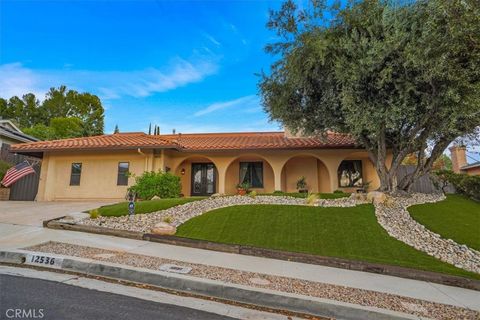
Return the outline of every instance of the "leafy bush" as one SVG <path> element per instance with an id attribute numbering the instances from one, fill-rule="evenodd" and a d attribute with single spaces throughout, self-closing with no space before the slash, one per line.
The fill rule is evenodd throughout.
<path id="1" fill-rule="evenodd" d="M 152 197 L 157 196 L 161 198 L 176 198 L 180 196 L 181 191 L 181 187 L 180 178 L 170 173 L 159 172 L 150 172 L 144 172 L 141 176 L 135 177 L 136 184 L 128 189 L 136 193 L 139 198 L 147 200 L 150 200 Z"/>
<path id="2" fill-rule="evenodd" d="M 163 222 L 166 223 L 171 224 L 173 222 L 173 218 L 170 216 L 166 216 L 163 218 Z"/>
<path id="3" fill-rule="evenodd" d="M 344 193 L 344 191 L 339 189 L 335 190 L 334 189 L 333 193 Z"/>
<path id="4" fill-rule="evenodd" d="M 249 196 L 250 197 L 254 199 L 256 198 L 257 194 L 258 193 L 254 190 L 252 191 L 248 194 Z"/>
<path id="5" fill-rule="evenodd" d="M 12 165 L 4 161 L 0 160 L 0 181 L 2 180 L 4 176 L 7 171 Z"/>
<path id="6" fill-rule="evenodd" d="M 480 200 L 480 176 L 472 176 L 465 174 L 458 174 L 448 170 L 441 170 L 436 172 L 435 172 L 438 177 L 442 183 L 442 191 L 448 183 L 453 185 L 458 193 L 464 194 L 469 197 L 475 199 Z"/>
<path id="7" fill-rule="evenodd" d="M 297 180 L 296 184 L 297 190 L 303 190 L 307 188 L 306 176 L 302 176 Z"/>

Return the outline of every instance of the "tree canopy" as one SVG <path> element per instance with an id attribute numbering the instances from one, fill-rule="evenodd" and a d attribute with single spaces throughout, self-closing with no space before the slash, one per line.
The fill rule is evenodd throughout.
<path id="1" fill-rule="evenodd" d="M 51 88 L 42 102 L 36 98 L 34 94 L 30 93 L 24 95 L 20 98 L 16 96 L 12 97 L 8 100 L 0 98 L 0 116 L 5 119 L 9 119 L 14 122 L 26 133 L 41 139 L 57 139 L 74 137 L 98 135 L 103 134 L 104 126 L 104 109 L 100 100 L 98 97 L 89 93 L 80 93 L 74 90 L 68 90 L 64 85 L 57 88 Z"/>
<path id="2" fill-rule="evenodd" d="M 407 190 L 416 179 L 430 171 L 435 161 L 452 141 L 461 136 L 478 134 L 480 123 L 480 2 L 476 0 L 446 0 L 386 1 L 376 0 L 350 1 L 344 6 L 327 6 L 325 1 L 313 0 L 306 10 L 299 10 L 292 0 L 284 3 L 279 11 L 272 11 L 268 27 L 276 32 L 281 41 L 267 46 L 265 50 L 280 58 L 272 65 L 269 73 L 263 73 L 259 84 L 264 108 L 273 120 L 279 121 L 294 132 L 299 131 L 307 135 L 324 135 L 328 130 L 351 134 L 359 144 L 366 148 L 380 178 L 382 191 Z M 397 170 L 406 156 L 413 153 L 417 156 L 416 171 L 397 182 Z"/>

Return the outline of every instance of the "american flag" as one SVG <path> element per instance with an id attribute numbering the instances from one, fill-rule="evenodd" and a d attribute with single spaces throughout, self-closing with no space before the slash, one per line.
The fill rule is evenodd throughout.
<path id="1" fill-rule="evenodd" d="M 23 162 L 18 164 L 8 170 L 7 171 L 1 183 L 2 184 L 6 187 L 8 187 L 15 182 L 25 176 L 30 174 L 35 173 L 35 171 L 30 164 L 26 161 Z"/>

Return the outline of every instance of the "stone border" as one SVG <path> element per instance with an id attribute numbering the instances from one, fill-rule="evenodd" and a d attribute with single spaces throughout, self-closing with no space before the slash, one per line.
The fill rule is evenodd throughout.
<path id="1" fill-rule="evenodd" d="M 402 267 L 332 257 L 320 256 L 309 254 L 283 251 L 242 245 L 226 244 L 180 237 L 176 236 L 166 236 L 101 227 L 67 223 L 59 221 L 64 217 L 50 220 L 44 222 L 47 228 L 83 232 L 141 240 L 200 249 L 275 259 L 280 260 L 312 264 L 373 273 L 381 274 L 416 280 L 426 281 L 480 291 L 480 280 L 471 279 L 457 276 Z"/>
<path id="2" fill-rule="evenodd" d="M 43 270 L 67 272 L 92 276 L 98 276 L 108 279 L 113 279 L 144 284 L 190 294 L 195 294 L 206 298 L 211 297 L 231 301 L 237 301 L 241 303 L 260 306 L 274 309 L 325 317 L 339 318 L 349 320 L 394 320 L 419 319 L 418 316 L 379 308 L 362 306 L 349 303 L 282 292 L 266 289 L 254 288 L 242 285 L 228 283 L 212 280 L 195 278 L 191 276 L 131 267 L 127 268 L 123 265 L 112 263 L 93 261 L 89 259 L 74 258 L 55 255 L 63 258 L 63 262 L 58 270 L 47 266 L 41 266 Z M 0 251 L 0 264 L 23 266 L 27 252 L 9 251 Z"/>
<path id="3" fill-rule="evenodd" d="M 375 214 L 378 222 L 387 232 L 392 237 L 418 250 L 445 262 L 467 271 L 480 274 L 480 252 L 471 248 L 466 245 L 462 245 L 451 239 L 446 239 L 430 230 L 412 218 L 408 211 L 408 207 L 428 203 L 435 203 L 447 199 L 444 195 L 413 194 L 412 196 L 406 197 L 399 197 L 392 200 L 379 203 L 374 203 L 375 209 Z"/>

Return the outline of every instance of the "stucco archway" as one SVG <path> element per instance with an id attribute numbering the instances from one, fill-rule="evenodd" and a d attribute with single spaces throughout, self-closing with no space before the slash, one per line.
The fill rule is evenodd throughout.
<path id="1" fill-rule="evenodd" d="M 346 192 L 354 192 L 363 186 L 363 184 L 368 184 L 369 186 L 368 190 L 374 190 L 378 188 L 380 183 L 379 179 L 374 166 L 369 157 L 367 152 L 363 151 L 358 151 L 350 153 L 338 161 L 337 168 L 335 173 L 338 184 L 338 189 L 342 190 Z M 343 163 L 348 161 L 353 162 L 357 161 L 361 161 L 362 186 L 348 187 L 343 187 L 341 181 L 341 167 L 344 167 Z"/>
<path id="2" fill-rule="evenodd" d="M 297 192 L 297 188 L 296 184 L 300 177 L 304 176 L 306 178 L 307 186 L 309 192 L 332 192 L 330 174 L 326 166 L 321 159 L 315 156 L 307 154 L 290 157 L 285 163 L 282 169 L 281 180 L 282 178 L 282 191 L 287 192 Z"/>
<path id="3" fill-rule="evenodd" d="M 219 176 L 218 172 L 217 167 L 214 161 L 208 157 L 200 155 L 192 155 L 181 160 L 172 173 L 180 177 L 182 188 L 182 194 L 185 196 L 192 196 L 192 165 L 197 164 L 213 164 L 214 176 L 215 183 L 213 188 L 213 192 L 209 193 L 217 193 L 219 184 Z"/>
<path id="4" fill-rule="evenodd" d="M 240 162 L 262 162 L 263 178 L 263 187 L 259 188 L 250 188 L 260 193 L 270 193 L 274 191 L 275 187 L 274 174 L 273 169 L 271 165 L 268 160 L 261 156 L 256 154 L 247 154 L 235 158 L 231 160 L 227 167 L 225 175 L 225 194 L 236 194 L 236 186 L 240 181 Z"/>

